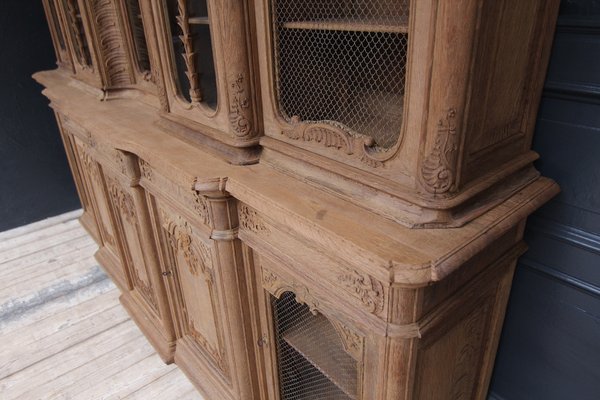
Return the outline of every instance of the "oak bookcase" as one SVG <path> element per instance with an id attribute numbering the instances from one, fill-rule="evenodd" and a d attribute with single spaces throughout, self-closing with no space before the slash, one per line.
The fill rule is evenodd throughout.
<path id="1" fill-rule="evenodd" d="M 532 164 L 538 157 L 530 148 L 558 7 L 558 0 L 454 0 L 43 0 L 59 68 L 35 74 L 54 110 L 84 211 L 80 221 L 100 247 L 95 257 L 121 290 L 121 302 L 165 361 L 177 363 L 207 399 L 266 400 L 349 399 L 485 399 L 516 261 L 526 248 L 522 240 L 526 218 L 559 191 L 555 182 L 540 176 Z"/>

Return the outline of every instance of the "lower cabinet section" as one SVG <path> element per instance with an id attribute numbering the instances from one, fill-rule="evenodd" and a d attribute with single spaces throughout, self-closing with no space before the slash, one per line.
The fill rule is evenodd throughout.
<path id="1" fill-rule="evenodd" d="M 99 244 L 97 259 L 122 291 L 121 302 L 166 363 L 174 360 L 208 400 L 348 400 L 448 400 L 485 399 L 516 259 L 522 252 L 523 219 L 513 223 L 505 232 L 462 261 L 463 266 L 444 280 L 427 285 L 395 284 L 393 280 L 326 252 L 297 232 L 285 217 L 277 219 L 240 202 L 226 191 L 226 178 L 201 179 L 176 169 L 158 168 L 134 154 L 96 141 L 92 136 L 64 117 L 59 116 L 64 141 L 84 208 L 82 221 Z M 316 242 L 324 238 L 314 234 Z"/>

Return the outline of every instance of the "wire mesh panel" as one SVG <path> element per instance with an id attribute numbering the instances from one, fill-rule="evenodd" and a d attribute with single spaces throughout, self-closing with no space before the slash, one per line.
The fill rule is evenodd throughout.
<path id="1" fill-rule="evenodd" d="M 275 62 L 278 100 L 281 115 L 289 121 L 293 119 L 308 122 L 325 122 L 345 130 L 350 134 L 360 134 L 372 137 L 380 148 L 389 148 L 397 142 L 400 134 L 402 118 L 408 33 L 408 0 L 272 0 Z"/>
<path id="2" fill-rule="evenodd" d="M 337 400 L 358 399 L 357 388 L 358 370 L 357 361 L 345 352 L 340 338 L 331 323 L 321 314 L 313 315 L 307 306 L 297 302 L 293 293 L 286 292 L 278 299 L 272 296 L 272 306 L 274 318 L 281 400 Z"/>

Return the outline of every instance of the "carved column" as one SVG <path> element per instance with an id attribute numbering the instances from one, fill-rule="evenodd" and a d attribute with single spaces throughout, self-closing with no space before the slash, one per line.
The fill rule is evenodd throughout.
<path id="1" fill-rule="evenodd" d="M 211 238 L 214 242 L 218 272 L 221 276 L 220 282 L 226 282 L 232 286 L 221 289 L 224 307 L 227 311 L 227 324 L 230 328 L 229 333 L 231 337 L 230 350 L 231 363 L 234 367 L 236 392 L 240 399 L 251 399 L 258 398 L 257 389 L 254 384 L 255 364 L 254 344 L 251 339 L 248 318 L 248 299 L 241 242 L 238 238 L 238 223 L 237 201 L 225 190 L 226 178 L 218 178 L 211 180 L 196 181 L 194 187 L 197 192 L 206 202 L 209 216 L 209 225 L 211 229 Z"/>

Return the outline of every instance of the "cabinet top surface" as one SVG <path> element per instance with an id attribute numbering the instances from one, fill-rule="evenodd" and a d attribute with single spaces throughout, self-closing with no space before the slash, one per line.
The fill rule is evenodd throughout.
<path id="1" fill-rule="evenodd" d="M 194 182 L 216 179 L 226 179 L 226 190 L 237 199 L 253 208 L 264 217 L 299 232 L 312 232 L 312 240 L 326 249 L 346 254 L 347 259 L 356 260 L 356 267 L 385 281 L 413 285 L 421 285 L 442 279 L 452 272 L 479 250 L 496 239 L 558 192 L 558 186 L 550 179 L 540 178 L 504 202 L 463 227 L 440 229 L 410 229 L 272 169 L 269 165 L 233 166 L 165 133 L 155 123 L 160 117 L 152 107 L 127 99 L 102 102 L 87 94 L 65 73 L 56 70 L 37 73 L 33 77 L 47 88 L 43 92 L 51 101 L 54 108 L 108 146 L 133 153 L 170 178 L 191 188 Z"/>

